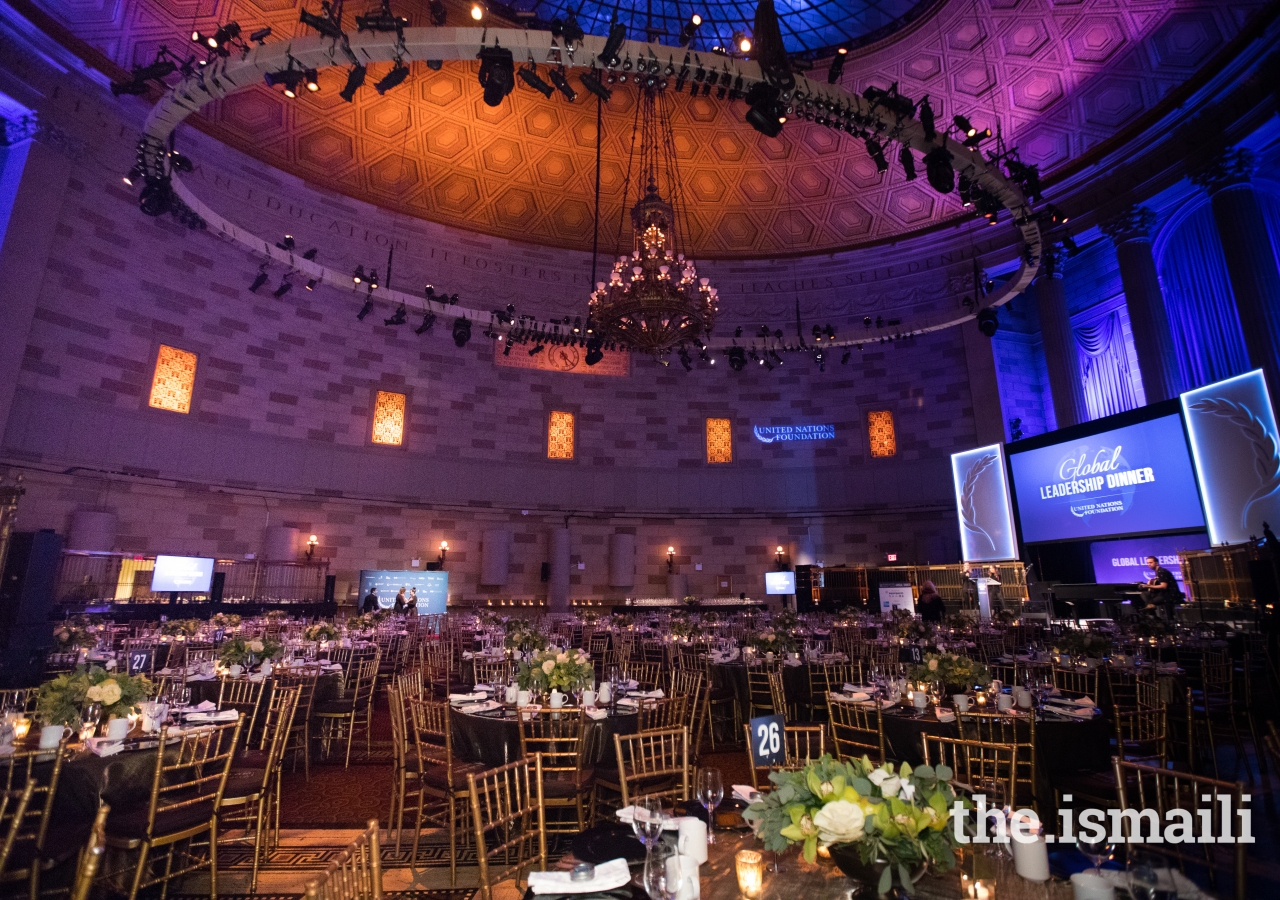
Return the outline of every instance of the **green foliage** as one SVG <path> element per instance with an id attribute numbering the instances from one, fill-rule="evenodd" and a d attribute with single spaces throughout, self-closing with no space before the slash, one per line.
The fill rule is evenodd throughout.
<path id="1" fill-rule="evenodd" d="M 950 653 L 926 653 L 922 663 L 914 667 L 909 674 L 909 680 L 920 682 L 932 682 L 939 681 L 946 685 L 960 686 L 967 689 L 976 685 L 987 685 L 991 680 L 989 668 L 985 665 L 962 655 Z"/>
<path id="2" fill-rule="evenodd" d="M 319 642 L 336 640 L 338 637 L 337 629 L 330 623 L 324 622 L 308 626 L 303 633 L 303 638 L 308 641 Z"/>
<path id="3" fill-rule="evenodd" d="M 222 644 L 219 659 L 224 666 L 239 665 L 252 665 L 255 661 L 278 658 L 284 648 L 279 642 L 267 637 L 255 638 L 237 637 Z"/>
<path id="4" fill-rule="evenodd" d="M 175 637 L 184 639 L 193 637 L 199 632 L 201 625 L 200 621 L 195 619 L 169 619 L 161 624 L 160 632 L 162 636 Z"/>
<path id="5" fill-rule="evenodd" d="M 66 725 L 77 729 L 81 723 L 81 713 L 88 702 L 101 702 L 105 716 L 125 717 L 154 693 L 154 685 L 144 676 L 131 676 L 121 673 L 110 673 L 97 666 L 86 669 L 82 667 L 71 673 L 64 673 L 40 686 L 37 703 L 37 716 L 46 725 Z"/>
<path id="6" fill-rule="evenodd" d="M 1054 649 L 1061 653 L 1067 653 L 1074 657 L 1090 657 L 1099 659 L 1111 655 L 1112 643 L 1110 637 L 1095 632 L 1073 629 L 1054 639 Z"/>
<path id="7" fill-rule="evenodd" d="M 517 674 L 518 684 L 521 689 L 529 689 L 535 686 L 544 690 L 570 691 L 587 686 L 594 677 L 594 668 L 586 652 L 580 649 L 564 651 L 553 648 L 537 654 L 528 662 L 521 663 Z"/>

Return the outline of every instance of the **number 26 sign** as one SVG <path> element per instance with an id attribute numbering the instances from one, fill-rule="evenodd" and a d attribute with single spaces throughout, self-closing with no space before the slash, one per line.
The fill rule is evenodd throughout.
<path id="1" fill-rule="evenodd" d="M 749 724 L 751 735 L 750 747 L 753 765 L 758 768 L 786 765 L 786 753 L 784 741 L 785 731 L 784 715 L 776 714 L 751 719 Z"/>

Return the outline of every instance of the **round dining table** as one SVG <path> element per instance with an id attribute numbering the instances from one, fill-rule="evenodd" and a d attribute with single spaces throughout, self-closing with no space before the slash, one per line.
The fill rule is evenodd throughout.
<path id="1" fill-rule="evenodd" d="M 461 760 L 496 767 L 522 758 L 518 712 L 515 707 L 505 706 L 499 709 L 467 714 L 456 707 L 451 710 L 451 727 L 454 754 Z M 584 765 L 609 767 L 615 756 L 613 736 L 636 733 L 639 725 L 638 711 L 606 707 L 607 717 L 598 720 L 588 716 L 585 721 L 583 757 Z"/>

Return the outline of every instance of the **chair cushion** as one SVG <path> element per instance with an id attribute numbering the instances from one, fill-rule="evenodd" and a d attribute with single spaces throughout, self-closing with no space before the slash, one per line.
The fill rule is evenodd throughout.
<path id="1" fill-rule="evenodd" d="M 477 775 L 487 769 L 482 764 L 470 763 L 463 763 L 455 761 L 452 768 L 453 782 L 449 783 L 447 767 L 440 765 L 427 767 L 421 776 L 424 785 L 442 790 L 446 789 L 461 790 L 467 788 L 467 774 L 473 774 Z"/>
<path id="2" fill-rule="evenodd" d="M 242 768 L 257 769 L 264 769 L 268 763 L 269 751 L 257 749 L 242 749 L 236 755 L 233 766 L 233 773 L 237 770 Z"/>
<path id="3" fill-rule="evenodd" d="M 594 769 L 586 768 L 575 772 L 562 772 L 544 773 L 543 790 L 545 797 L 549 799 L 559 799 L 577 797 L 590 789 L 594 781 Z"/>
<path id="4" fill-rule="evenodd" d="M 163 810 L 157 813 L 153 836 L 160 836 L 182 832 L 208 822 L 212 819 L 212 797 L 209 802 L 193 804 L 175 809 Z M 145 805 L 118 812 L 113 808 L 106 823 L 106 833 L 110 839 L 140 840 L 146 836 L 149 809 Z"/>
<path id="5" fill-rule="evenodd" d="M 313 709 L 314 714 L 319 715 L 327 714 L 334 715 L 351 714 L 353 711 L 353 702 L 352 698 L 342 699 L 328 700 L 315 703 Z"/>
<path id="6" fill-rule="evenodd" d="M 236 766 L 229 773 L 223 795 L 225 799 L 232 799 L 246 797 L 261 793 L 266 770 L 262 768 L 250 768 Z"/>

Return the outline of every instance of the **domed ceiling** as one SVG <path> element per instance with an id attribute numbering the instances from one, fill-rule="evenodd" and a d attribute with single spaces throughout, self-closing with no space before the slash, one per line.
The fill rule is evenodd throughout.
<path id="1" fill-rule="evenodd" d="M 964 113 L 979 127 L 999 127 L 1024 158 L 1050 173 L 1134 124 L 1224 48 L 1263 0 L 1126 0 L 940 0 L 931 6 L 896 0 L 797 3 L 777 1 L 784 38 L 795 51 L 832 46 L 840 35 L 856 39 L 917 10 L 918 16 L 886 38 L 848 54 L 843 82 L 854 90 L 896 82 L 908 97 L 928 95 L 940 123 Z M 332 190 L 414 216 L 485 234 L 579 250 L 591 250 L 596 147 L 596 103 L 583 89 L 575 104 L 556 93 L 549 100 L 522 83 L 497 109 L 483 104 L 474 64 L 447 63 L 439 72 L 415 60 L 409 80 L 380 97 L 372 87 L 390 64 L 374 66 L 353 104 L 339 98 L 346 69 L 322 70 L 319 91 L 291 101 L 262 85 L 209 107 L 203 126 L 214 136 L 262 161 Z M 861 141 L 803 121 L 791 120 L 778 140 L 763 137 L 744 122 L 744 103 L 683 93 L 674 104 L 673 131 L 689 204 L 690 248 L 701 257 L 744 258 L 828 252 L 902 238 L 962 215 L 954 194 L 941 197 L 921 179 L 907 181 L 896 158 L 879 174 Z M 298 24 L 299 0 L 38 0 L 46 11 L 122 67 L 151 61 L 159 45 L 187 48 L 191 32 L 235 20 L 248 32 L 263 25 L 273 26 L 271 41 L 309 32 Z M 636 101 L 632 87 L 618 85 L 603 112 L 601 250 L 610 253 L 621 212 Z M 704 11 L 710 27 L 751 11 L 747 3 L 709 3 Z M 429 25 L 424 0 L 393 0 L 393 8 L 416 25 Z M 690 4 L 653 3 L 666 31 L 693 11 Z M 583 27 L 609 19 L 616 4 L 584 4 Z M 550 20 L 566 2 L 528 4 L 518 7 Z M 450 2 L 450 24 L 466 23 L 466 8 Z M 369 4 L 348 0 L 346 24 Z M 631 38 L 645 37 L 633 11 Z M 672 48 L 670 54 L 679 66 L 685 50 Z"/>

